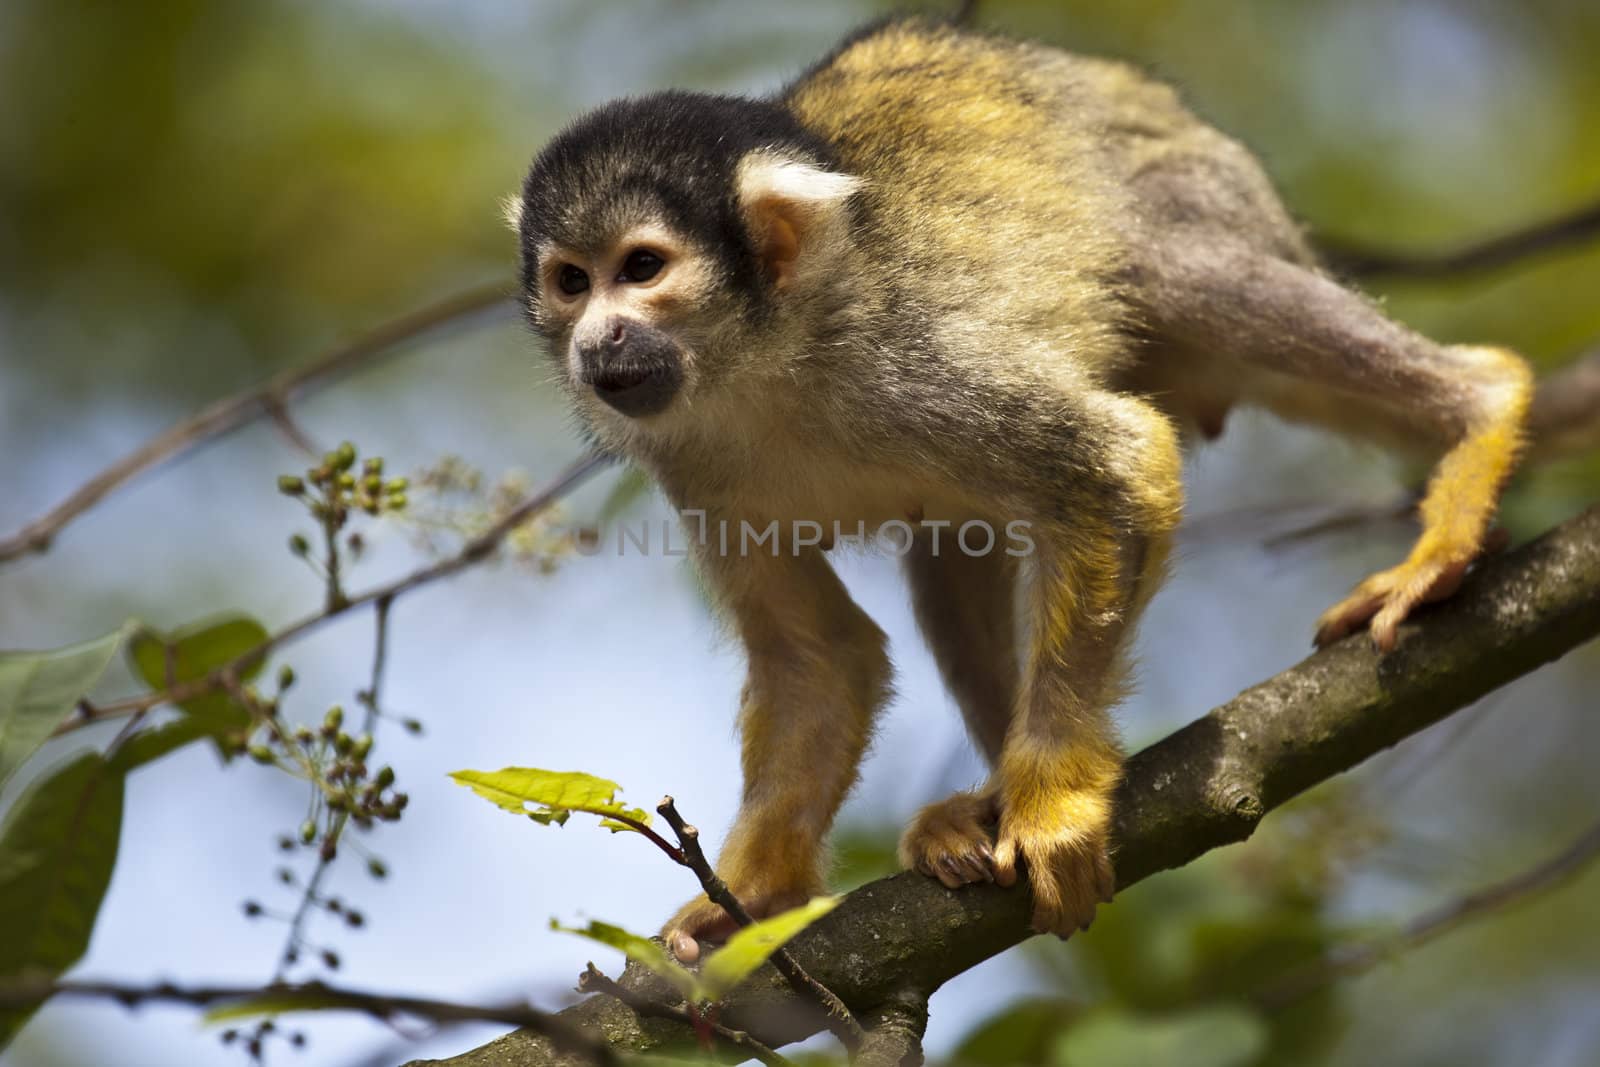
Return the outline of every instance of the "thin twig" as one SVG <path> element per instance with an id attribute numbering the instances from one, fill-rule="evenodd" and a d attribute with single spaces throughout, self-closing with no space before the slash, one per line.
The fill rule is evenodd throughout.
<path id="1" fill-rule="evenodd" d="M 131 715 L 164 703 L 179 703 L 222 687 L 227 679 L 260 662 L 275 649 L 303 637 L 333 619 L 365 606 L 391 601 L 422 586 L 450 576 L 490 556 L 512 531 L 536 516 L 607 463 L 609 458 L 600 454 L 589 454 L 579 459 L 538 492 L 529 496 L 482 534 L 472 539 L 455 555 L 293 623 L 226 664 L 188 682 L 132 698 L 101 704 L 58 727 L 51 736 L 57 736 L 99 721 Z"/>
<path id="2" fill-rule="evenodd" d="M 234 1001 L 262 1000 L 262 1014 L 290 1011 L 339 1009 L 361 1012 L 386 1022 L 395 1016 L 414 1016 L 438 1023 L 491 1022 L 527 1027 L 545 1036 L 560 1047 L 605 1067 L 620 1065 L 620 1057 L 608 1044 L 553 1014 L 523 1004 L 479 1005 L 337 988 L 317 982 L 298 984 L 275 983 L 267 986 L 201 986 L 181 987 L 168 983 L 141 985 L 104 981 L 28 981 L 0 983 L 0 1008 L 21 1009 L 33 1008 L 54 996 L 73 996 L 114 1000 L 130 1008 L 149 1002 L 174 1002 L 203 1007 Z"/>
<path id="3" fill-rule="evenodd" d="M 582 993 L 598 993 L 616 998 L 638 1014 L 675 1021 L 691 1028 L 697 1023 L 684 1006 L 667 1005 L 622 986 L 596 968 L 591 961 L 580 975 L 577 990 Z M 742 1030 L 735 1030 L 717 1022 L 708 1022 L 702 1018 L 698 1025 L 706 1026 L 718 1037 L 770 1067 L 795 1067 L 793 1062 Z"/>
<path id="4" fill-rule="evenodd" d="M 387 660 L 389 623 L 393 597 L 385 597 L 376 601 L 374 612 L 375 631 L 374 640 L 374 653 L 369 686 L 360 697 L 365 709 L 362 732 L 370 736 L 375 734 L 380 713 L 380 691 Z"/>
<path id="5" fill-rule="evenodd" d="M 500 283 L 472 288 L 379 326 L 351 342 L 331 350 L 301 366 L 281 373 L 253 390 L 222 399 L 172 427 L 92 477 L 51 510 L 0 543 L 0 563 L 47 549 L 60 530 L 130 479 L 182 453 L 240 427 L 262 415 L 281 409 L 290 395 L 307 393 L 327 384 L 360 365 L 397 349 L 402 343 L 498 307 L 512 308 L 506 285 Z"/>
<path id="6" fill-rule="evenodd" d="M 334 818 L 318 854 L 317 863 L 291 919 L 286 939 L 274 972 L 274 984 L 285 981 L 305 942 L 304 930 L 313 909 L 319 901 L 321 884 L 337 855 L 337 843 L 348 822 L 348 812 L 339 812 Z"/>
<path id="7" fill-rule="evenodd" d="M 678 811 L 672 796 L 665 796 L 656 808 L 673 830 L 683 852 L 685 863 L 696 875 L 709 899 L 720 906 L 741 927 L 750 926 L 755 920 L 723 880 L 716 874 L 699 843 L 697 828 L 687 823 Z M 862 1028 L 843 1001 L 824 985 L 809 975 L 785 948 L 779 948 L 770 958 L 775 967 L 798 993 L 819 1003 L 828 1015 L 830 1028 L 851 1051 L 857 1049 L 864 1036 Z"/>
<path id="8" fill-rule="evenodd" d="M 1406 253 L 1368 249 L 1331 239 L 1317 242 L 1326 262 L 1337 272 L 1348 276 L 1430 278 L 1487 271 L 1510 265 L 1522 259 L 1600 237 L 1600 200 L 1554 218 L 1453 250 L 1440 253 Z"/>
<path id="9" fill-rule="evenodd" d="M 1294 971 L 1254 995 L 1255 1002 L 1268 1012 L 1284 1009 L 1343 977 L 1364 973 L 1405 950 L 1421 946 L 1472 921 L 1533 896 L 1555 889 L 1575 877 L 1600 855 L 1600 823 L 1596 824 L 1560 853 L 1532 867 L 1492 885 L 1447 902 L 1415 918 L 1390 937 L 1356 945 L 1340 947 Z"/>

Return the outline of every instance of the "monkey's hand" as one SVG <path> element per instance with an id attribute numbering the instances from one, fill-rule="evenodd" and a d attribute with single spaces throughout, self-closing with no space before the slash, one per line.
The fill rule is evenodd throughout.
<path id="1" fill-rule="evenodd" d="M 759 920 L 800 905 L 823 891 L 822 880 L 814 865 L 799 865 L 768 862 L 764 868 L 757 864 L 741 862 L 725 854 L 718 866 L 718 874 L 753 918 Z M 703 942 L 723 942 L 738 929 L 738 925 L 720 906 L 702 894 L 681 908 L 663 929 L 662 937 L 671 952 L 682 962 L 693 963 L 700 958 Z"/>
<path id="2" fill-rule="evenodd" d="M 995 881 L 994 827 L 999 817 L 999 794 L 991 790 L 957 793 L 943 801 L 924 807 L 908 827 L 899 844 L 899 857 L 903 866 L 938 880 L 948 888 L 954 889 L 966 884 Z"/>
<path id="3" fill-rule="evenodd" d="M 1042 789 L 1036 780 L 1003 789 L 1001 817 L 994 866 L 996 883 L 1008 887 L 1016 882 L 1019 863 L 1025 862 L 1034 903 L 1032 926 L 1036 932 L 1051 933 L 1063 938 L 1089 926 L 1098 904 L 1111 901 L 1116 881 L 1109 853 L 1110 786 L 1087 786 L 1051 791 Z"/>

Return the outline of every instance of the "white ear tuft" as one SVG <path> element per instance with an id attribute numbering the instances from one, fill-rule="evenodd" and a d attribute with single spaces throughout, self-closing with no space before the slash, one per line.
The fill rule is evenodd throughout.
<path id="1" fill-rule="evenodd" d="M 520 194 L 511 194 L 502 198 L 500 204 L 503 219 L 514 233 L 519 233 L 523 209 L 523 202 Z"/>
<path id="2" fill-rule="evenodd" d="M 860 188 L 863 180 L 851 175 L 825 170 L 815 165 L 767 152 L 753 152 L 741 162 L 738 174 L 738 191 L 741 202 L 747 205 L 774 200 L 817 208 L 840 204 Z"/>

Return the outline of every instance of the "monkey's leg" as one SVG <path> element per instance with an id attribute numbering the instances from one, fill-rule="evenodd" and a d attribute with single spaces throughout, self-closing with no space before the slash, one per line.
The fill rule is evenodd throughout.
<path id="1" fill-rule="evenodd" d="M 883 632 L 855 605 L 819 550 L 781 545 L 777 558 L 758 547 L 747 556 L 702 553 L 701 571 L 731 616 L 748 654 L 748 668 L 740 714 L 744 779 L 742 803 L 716 866 L 719 874 L 754 917 L 766 916 L 802 903 L 823 889 L 822 842 L 854 778 L 874 719 L 889 691 L 890 669 Z M 722 910 L 702 895 L 682 908 L 663 930 L 668 945 L 682 961 L 698 959 L 700 940 L 724 940 L 736 927 Z"/>
<path id="2" fill-rule="evenodd" d="M 1444 451 L 1419 509 L 1423 533 L 1404 562 L 1369 578 L 1319 620 L 1316 642 L 1326 645 L 1368 622 L 1378 648 L 1392 649 L 1398 626 L 1418 604 L 1450 595 L 1482 548 L 1503 485 L 1513 468 L 1521 445 L 1532 380 L 1528 366 L 1511 352 L 1496 348 L 1439 345 L 1390 321 L 1370 302 L 1322 275 L 1206 231 L 1178 229 L 1146 249 L 1140 260 L 1138 296 L 1147 320 L 1165 339 L 1192 351 L 1230 356 L 1279 375 L 1292 376 L 1381 415 L 1387 427 Z M 1288 386 L 1255 398 L 1292 416 L 1309 413 L 1296 403 L 1296 388 Z M 1329 421 L 1338 424 L 1337 405 L 1324 405 Z"/>
<path id="3" fill-rule="evenodd" d="M 1102 398 L 1092 406 L 1096 414 L 1109 417 L 1114 452 L 1098 472 L 1067 468 L 1039 472 L 1062 489 L 1035 502 L 1043 505 L 1031 534 L 1036 544 L 1029 592 L 1030 649 L 1015 713 L 995 773 L 1002 810 L 993 871 L 1002 886 L 1014 883 L 1019 862 L 1026 861 L 1034 901 L 1033 928 L 1065 936 L 1089 923 L 1097 905 L 1115 890 L 1108 841 L 1113 793 L 1123 761 L 1108 710 L 1122 693 L 1127 638 L 1163 572 L 1181 500 L 1180 459 L 1174 430 L 1151 406 L 1126 398 Z M 1070 424 L 1058 431 L 1067 442 L 1083 429 Z M 1097 475 L 1110 483 L 1097 487 L 1089 480 Z"/>
<path id="4" fill-rule="evenodd" d="M 926 531 L 916 539 L 905 561 L 916 617 L 971 734 L 991 766 L 998 760 L 1014 707 L 1019 672 L 1015 632 L 1016 560 L 998 547 L 983 555 L 967 555 L 958 541 L 957 525 L 940 531 L 937 541 Z M 993 787 L 959 793 L 922 809 L 902 837 L 899 848 L 901 862 L 953 888 L 965 883 L 993 880 L 993 828 L 999 817 L 998 796 Z"/>

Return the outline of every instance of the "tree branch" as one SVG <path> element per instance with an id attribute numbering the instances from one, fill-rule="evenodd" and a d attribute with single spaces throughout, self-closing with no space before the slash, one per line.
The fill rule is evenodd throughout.
<path id="1" fill-rule="evenodd" d="M 1211 849 L 1247 838 L 1266 812 L 1600 634 L 1600 507 L 1595 507 L 1521 548 L 1486 563 L 1449 602 L 1424 611 L 1389 655 L 1378 656 L 1364 635 L 1340 642 L 1251 689 L 1131 758 L 1118 797 L 1114 839 L 1119 889 L 1188 862 Z M 864 1015 L 913 989 L 923 994 L 1029 936 L 1027 893 L 982 884 L 951 892 L 921 875 L 905 873 L 863 886 L 788 946 L 811 973 Z M 726 1002 L 720 1018 L 774 1046 L 811 1035 L 819 1025 L 775 971 L 764 969 Z M 680 1024 L 641 1018 L 618 1000 L 594 998 L 560 1013 L 567 1021 L 606 1035 L 615 1048 L 641 1051 L 693 1040 Z M 554 1050 L 540 1035 L 520 1030 L 443 1063 L 458 1067 L 538 1067 L 555 1062 Z M 660 980 L 631 966 L 620 982 L 657 999 L 671 999 Z"/>
<path id="2" fill-rule="evenodd" d="M 547 1013 L 519 1003 L 487 1006 L 337 988 L 317 982 L 298 985 L 181 987 L 168 983 L 147 986 L 105 981 L 23 981 L 0 982 L 0 1009 L 31 1009 L 56 996 L 74 996 L 114 1000 L 130 1008 L 149 1002 L 168 1002 L 207 1007 L 235 1002 L 260 1002 L 262 1014 L 301 1010 L 345 1010 L 359 1012 L 387 1022 L 397 1016 L 411 1016 L 442 1024 L 474 1021 L 511 1023 L 545 1035 L 554 1050 L 573 1054 L 600 1067 L 617 1067 L 621 1060 L 612 1047 L 555 1013 Z"/>
<path id="3" fill-rule="evenodd" d="M 228 433 L 266 413 L 287 427 L 286 402 L 291 395 L 312 392 L 363 364 L 395 350 L 405 342 L 500 306 L 512 308 L 507 285 L 496 283 L 470 289 L 383 324 L 348 343 L 331 350 L 305 364 L 283 372 L 253 390 L 222 399 L 172 427 L 91 478 L 50 511 L 0 542 L 0 564 L 47 548 L 64 527 L 132 478 L 201 444 Z M 292 434 L 302 448 L 308 444 L 301 435 Z"/>
<path id="4" fill-rule="evenodd" d="M 754 919 L 728 886 L 715 872 L 699 843 L 698 829 L 686 823 L 676 808 L 674 800 L 670 795 L 663 798 L 657 809 L 679 840 L 682 863 L 693 871 L 709 899 L 720 906 L 741 927 L 751 926 Z M 860 1045 L 864 1035 L 862 1028 L 848 1008 L 831 990 L 811 976 L 785 948 L 779 947 L 770 956 L 772 964 L 784 977 L 798 994 L 816 1001 L 827 1013 L 829 1027 L 852 1052 Z"/>
<path id="5" fill-rule="evenodd" d="M 1398 952 L 1426 944 L 1466 923 L 1562 885 L 1578 875 L 1600 855 L 1600 824 L 1595 824 L 1563 851 L 1528 869 L 1486 887 L 1450 901 L 1415 918 L 1391 936 L 1374 941 L 1341 946 L 1259 991 L 1253 998 L 1262 1009 L 1275 1012 L 1289 1006 L 1342 977 L 1363 973 L 1394 957 Z"/>
<path id="6" fill-rule="evenodd" d="M 1449 251 L 1432 253 L 1408 253 L 1365 248 L 1333 238 L 1318 240 L 1317 244 L 1325 262 L 1337 273 L 1351 277 L 1433 278 L 1489 271 L 1510 265 L 1522 259 L 1600 238 L 1600 199 L 1554 218 Z"/>

